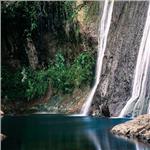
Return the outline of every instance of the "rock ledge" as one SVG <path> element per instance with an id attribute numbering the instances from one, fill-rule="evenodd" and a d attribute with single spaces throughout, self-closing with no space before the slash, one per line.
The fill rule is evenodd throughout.
<path id="1" fill-rule="evenodd" d="M 125 123 L 120 124 L 115 126 L 116 127 L 113 127 L 111 131 L 112 131 L 112 133 L 119 135 L 125 136 L 129 138 L 135 138 L 145 143 L 149 143 L 150 145 L 150 114 L 144 114 L 146 115 L 141 115 L 130 121 L 128 121 Z"/>

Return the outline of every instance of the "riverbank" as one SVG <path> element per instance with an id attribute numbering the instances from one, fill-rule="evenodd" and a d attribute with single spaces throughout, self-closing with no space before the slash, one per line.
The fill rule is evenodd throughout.
<path id="1" fill-rule="evenodd" d="M 27 102 L 21 101 L 17 102 L 13 102 L 7 103 L 9 102 L 4 103 L 4 101 L 1 106 L 3 111 L 6 113 L 4 114 L 15 115 L 28 114 L 44 112 L 54 114 L 59 114 L 57 113 L 66 114 L 74 114 L 79 113 L 87 97 L 90 90 L 90 87 L 86 87 L 79 89 L 75 89 L 73 93 L 64 95 L 62 94 L 54 95 L 47 101 L 36 100 L 32 101 L 32 100 Z"/>

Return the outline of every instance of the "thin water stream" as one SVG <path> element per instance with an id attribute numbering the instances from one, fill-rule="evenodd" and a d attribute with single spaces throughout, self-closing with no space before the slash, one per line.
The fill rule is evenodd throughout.
<path id="1" fill-rule="evenodd" d="M 104 5 L 103 12 L 101 20 L 99 27 L 99 31 L 98 46 L 97 58 L 96 73 L 96 77 L 94 85 L 88 97 L 87 98 L 87 99 L 81 110 L 81 114 L 84 116 L 86 116 L 88 114 L 90 106 L 91 106 L 92 100 L 98 85 L 99 81 L 100 81 L 100 77 L 102 68 L 103 59 L 106 47 L 107 42 L 107 38 L 109 30 L 110 25 L 111 23 L 111 19 L 113 8 L 114 0 L 108 1 L 110 0 L 105 0 Z"/>

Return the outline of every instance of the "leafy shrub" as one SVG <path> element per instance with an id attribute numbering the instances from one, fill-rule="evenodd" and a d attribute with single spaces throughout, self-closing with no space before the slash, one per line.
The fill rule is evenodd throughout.
<path id="1" fill-rule="evenodd" d="M 22 80 L 22 84 L 26 87 L 25 94 L 26 95 L 24 95 L 26 99 L 31 100 L 29 99 L 37 98 L 43 96 L 47 89 L 49 84 L 49 78 L 47 78 L 47 73 L 45 69 L 39 70 L 35 70 L 37 71 L 30 69 L 32 68 L 26 68 L 28 69 L 23 68 L 23 71 L 21 73 L 23 76 Z"/>
<path id="2" fill-rule="evenodd" d="M 22 70 L 18 70 L 15 72 L 10 71 L 7 67 L 7 69 L 3 67 L 2 68 L 2 98 L 5 98 L 5 100 L 29 100 L 33 98 L 37 98 L 43 95 L 44 95 L 49 83 L 46 78 L 44 68 L 43 70 L 35 71 L 29 68 L 23 68 Z"/>
<path id="3" fill-rule="evenodd" d="M 50 66 L 49 67 L 48 71 L 52 82 L 53 87 L 59 91 L 61 91 L 64 93 L 71 93 L 74 89 L 83 85 L 89 84 L 92 80 L 92 76 L 93 72 L 92 70 L 94 65 L 94 59 L 92 54 L 88 52 L 83 52 L 85 53 L 82 53 L 76 58 L 72 64 L 67 64 L 66 65 L 65 60 L 62 54 L 57 54 L 56 57 L 56 62 Z"/>
<path id="4" fill-rule="evenodd" d="M 56 93 L 61 92 L 65 94 L 70 93 L 72 93 L 74 89 L 88 84 L 92 81 L 93 77 L 93 73 L 94 59 L 93 54 L 89 52 L 82 52 L 72 63 L 68 64 L 66 61 L 64 57 L 61 53 L 57 53 L 54 62 L 50 64 L 47 68 L 44 68 L 40 70 L 33 70 L 30 68 L 22 68 L 22 70 L 19 70 L 13 73 L 7 69 L 6 68 L 2 69 L 2 98 L 6 98 L 6 97 L 11 100 L 29 100 L 35 98 L 41 97 L 45 93 L 47 89 L 49 84 L 51 84 Z"/>
<path id="5" fill-rule="evenodd" d="M 1 74 L 2 78 L 1 76 L 2 92 L 2 98 L 14 100 L 15 99 L 23 100 L 25 93 L 25 88 L 23 84 L 21 83 L 22 75 L 20 73 L 21 70 L 19 70 L 15 71 L 15 72 L 6 67 L 2 66 Z"/>

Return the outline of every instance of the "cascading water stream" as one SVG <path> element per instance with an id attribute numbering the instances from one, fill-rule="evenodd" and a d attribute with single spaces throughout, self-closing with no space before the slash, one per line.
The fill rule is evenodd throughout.
<path id="1" fill-rule="evenodd" d="M 148 106 L 147 114 L 150 114 L 150 101 L 149 103 L 149 108 Z"/>
<path id="2" fill-rule="evenodd" d="M 138 56 L 137 61 L 134 80 L 132 93 L 131 97 L 125 106 L 122 110 L 119 116 L 119 117 L 123 117 L 130 114 L 130 115 L 135 116 L 146 113 L 150 113 L 150 96 L 149 98 L 146 94 L 147 88 L 150 88 L 148 84 L 147 85 L 150 75 L 150 5 L 149 5 L 146 22 L 145 25 L 143 35 L 141 42 Z"/>
<path id="3" fill-rule="evenodd" d="M 96 69 L 96 80 L 94 85 L 88 97 L 81 110 L 81 115 L 87 115 L 92 102 L 93 97 L 95 93 L 97 87 L 100 80 L 101 71 L 102 69 L 102 65 L 104 54 L 106 48 L 107 38 L 109 30 L 110 25 L 111 23 L 111 19 L 113 8 L 114 0 L 110 1 L 109 0 L 105 0 L 103 12 L 100 25 L 99 29 L 99 33 L 98 46 L 97 64 Z"/>

